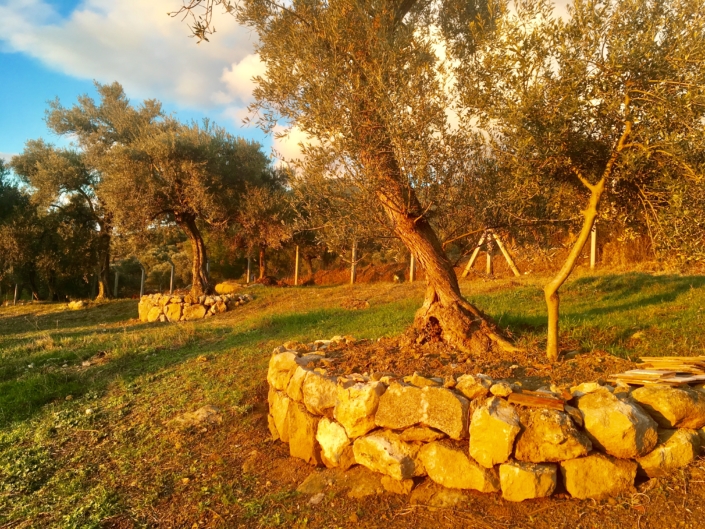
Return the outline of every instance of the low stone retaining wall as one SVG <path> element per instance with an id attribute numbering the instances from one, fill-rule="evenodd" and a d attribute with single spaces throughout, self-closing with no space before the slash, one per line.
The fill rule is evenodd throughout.
<path id="1" fill-rule="evenodd" d="M 705 441 L 705 388 L 654 386 L 635 388 L 625 385 L 611 386 L 594 382 L 564 389 L 553 387 L 531 392 L 480 374 L 444 379 L 414 375 L 401 377 L 389 373 L 355 374 L 333 378 L 326 373 L 336 360 L 329 352 L 346 339 L 339 337 L 307 344 L 289 342 L 273 351 L 267 375 L 269 387 L 269 428 L 273 437 L 289 444 L 290 455 L 316 465 L 346 469 L 357 463 L 383 475 L 382 483 L 388 491 L 408 494 L 424 475 L 444 487 L 502 494 L 506 500 L 515 501 L 551 496 L 558 488 L 577 498 L 602 498 L 633 491 L 636 476 L 657 477 L 693 462 Z"/>
<path id="2" fill-rule="evenodd" d="M 240 295 L 232 294 L 209 296 L 201 296 L 197 298 L 193 298 L 189 295 L 153 294 L 142 296 L 138 305 L 139 319 L 144 322 L 168 321 L 170 322 L 199 320 L 212 315 L 229 311 L 252 300 L 249 294 Z"/>

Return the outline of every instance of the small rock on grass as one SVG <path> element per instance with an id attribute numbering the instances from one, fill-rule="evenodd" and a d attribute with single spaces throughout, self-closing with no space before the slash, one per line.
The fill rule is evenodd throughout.
<path id="1" fill-rule="evenodd" d="M 203 425 L 213 425 L 222 423 L 222 417 L 219 408 L 211 405 L 206 405 L 193 412 L 187 412 L 178 416 L 170 422 L 170 425 L 178 429 L 186 429 L 192 427 Z"/>
<path id="2" fill-rule="evenodd" d="M 317 493 L 310 498 L 308 503 L 312 505 L 317 505 L 321 503 L 324 500 L 325 496 L 323 493 Z"/>

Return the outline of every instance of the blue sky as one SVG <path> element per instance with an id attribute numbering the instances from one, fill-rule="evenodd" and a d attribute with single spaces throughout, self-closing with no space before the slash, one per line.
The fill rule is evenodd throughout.
<path id="1" fill-rule="evenodd" d="M 254 37 L 250 31 L 240 27 L 226 14 L 217 19 L 218 31 L 210 43 L 197 44 L 189 35 L 188 24 L 165 14 L 181 6 L 181 0 L 0 0 L 0 71 L 4 74 L 0 87 L 0 157 L 20 153 L 26 140 L 41 137 L 53 143 L 66 144 L 67 140 L 55 137 L 44 125 L 44 114 L 48 101 L 58 97 L 65 106 L 71 106 L 80 94 L 95 95 L 93 80 L 103 83 L 120 82 L 133 102 L 155 97 L 182 120 L 210 118 L 234 134 L 261 141 L 268 150 L 273 146 L 285 156 L 295 155 L 295 140 L 274 143 L 254 127 L 242 128 L 242 118 L 247 115 L 245 108 L 251 100 L 252 77 L 262 72 L 262 66 L 253 50 Z"/>

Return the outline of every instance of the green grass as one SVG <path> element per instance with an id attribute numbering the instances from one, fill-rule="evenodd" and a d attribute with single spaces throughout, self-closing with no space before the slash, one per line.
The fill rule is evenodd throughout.
<path id="1" fill-rule="evenodd" d="M 132 319 L 137 313 L 136 301 L 115 301 L 70 312 L 61 305 L 43 304 L 0 308 L 0 527 L 101 527 L 110 522 L 124 522 L 123 526 L 154 526 L 155 508 L 169 517 L 172 526 L 184 526 L 189 517 L 234 509 L 242 521 L 252 519 L 252 526 L 294 526 L 298 515 L 285 508 L 292 492 L 280 491 L 262 496 L 253 495 L 254 485 L 241 476 L 236 479 L 229 465 L 234 453 L 250 441 L 252 428 L 263 428 L 252 405 L 261 392 L 270 349 L 289 339 L 307 341 L 339 334 L 375 339 L 400 333 L 410 324 L 423 296 L 423 285 L 374 284 L 351 287 L 320 287 L 301 289 L 252 288 L 256 300 L 232 312 L 197 323 L 171 324 L 144 324 Z M 586 275 L 568 283 L 561 293 L 561 339 L 565 348 L 600 349 L 620 356 L 705 354 L 705 277 L 634 273 L 615 275 Z M 464 293 L 526 347 L 541 348 L 544 342 L 545 310 L 538 277 L 463 284 Z M 165 424 L 177 414 L 196 409 L 207 403 L 224 409 L 225 424 L 214 433 L 191 436 L 174 432 Z M 370 309 L 351 311 L 340 308 L 342 301 L 350 297 L 370 300 Z M 82 363 L 101 354 L 105 362 L 84 367 Z M 198 487 L 181 483 L 188 476 Z"/>

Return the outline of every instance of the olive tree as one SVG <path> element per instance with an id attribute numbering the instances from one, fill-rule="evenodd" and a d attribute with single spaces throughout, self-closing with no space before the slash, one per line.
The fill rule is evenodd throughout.
<path id="1" fill-rule="evenodd" d="M 41 140 L 28 140 L 22 153 L 12 158 L 11 166 L 22 181 L 32 189 L 31 199 L 33 204 L 43 212 L 53 210 L 59 214 L 63 211 L 67 213 L 70 206 L 74 216 L 80 209 L 80 215 L 87 214 L 91 220 L 90 225 L 94 231 L 93 244 L 97 250 L 98 286 L 97 299 L 110 298 L 109 278 L 110 252 L 112 229 L 112 213 L 107 207 L 100 190 L 100 173 L 89 166 L 84 153 L 71 149 L 59 149 Z"/>
<path id="2" fill-rule="evenodd" d="M 434 194 L 420 193 L 422 189 L 439 188 L 452 180 L 453 164 L 447 160 L 468 154 L 453 151 L 452 132 L 448 122 L 449 95 L 445 83 L 447 68 L 437 52 L 438 37 L 435 28 L 442 24 L 470 39 L 467 23 L 488 13 L 483 2 L 469 3 L 459 0 L 432 3 L 415 0 L 367 0 L 295 1 L 283 4 L 267 0 L 244 0 L 236 5 L 227 0 L 191 0 L 182 8 L 194 15 L 194 33 L 202 38 L 208 35 L 214 6 L 220 5 L 237 16 L 240 22 L 256 31 L 258 39 L 256 47 L 267 73 L 256 79 L 253 108 L 266 131 L 278 124 L 296 127 L 313 140 L 304 151 L 303 173 L 342 179 L 356 187 L 360 203 L 374 205 L 369 212 L 400 239 L 425 270 L 428 284 L 424 305 L 417 313 L 412 330 L 423 340 L 425 336 L 441 336 L 447 343 L 474 354 L 498 345 L 510 351 L 513 347 L 500 337 L 493 324 L 461 295 L 457 277 L 428 216 L 438 206 Z"/>
<path id="3" fill-rule="evenodd" d="M 203 224 L 216 228 L 224 228 L 241 204 L 242 195 L 247 192 L 248 183 L 256 183 L 267 168 L 268 160 L 262 153 L 258 144 L 233 137 L 223 130 L 208 123 L 184 125 L 169 117 L 140 131 L 140 136 L 128 145 L 117 146 L 105 158 L 106 175 L 104 179 L 106 195 L 120 225 L 133 230 L 155 228 L 159 222 L 175 222 L 190 240 L 192 256 L 192 274 L 191 295 L 198 296 L 212 292 L 207 273 L 207 251 L 202 232 Z"/>
<path id="4" fill-rule="evenodd" d="M 667 204 L 670 199 L 663 196 L 664 173 L 697 196 L 702 194 L 703 156 L 702 126 L 705 113 L 705 13 L 697 0 L 576 0 L 569 6 L 567 21 L 555 16 L 549 1 L 530 0 L 515 2 L 513 10 L 504 2 L 496 7 L 502 14 L 491 27 L 477 28 L 472 46 L 457 45 L 460 60 L 456 72 L 464 111 L 475 117 L 489 138 L 495 154 L 521 185 L 529 183 L 563 199 L 563 208 L 578 208 L 582 202 L 582 226 L 565 262 L 544 289 L 548 313 L 547 353 L 552 360 L 558 357 L 559 289 L 573 270 L 592 229 L 606 195 L 623 204 L 636 195 L 642 197 L 645 208 L 658 188 Z"/>

